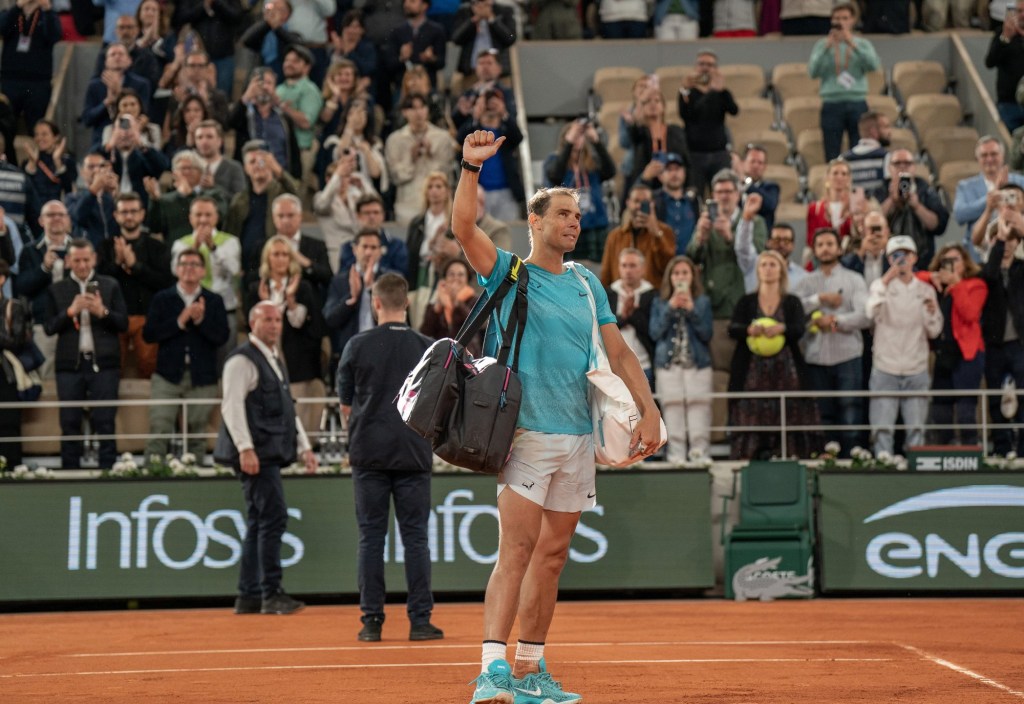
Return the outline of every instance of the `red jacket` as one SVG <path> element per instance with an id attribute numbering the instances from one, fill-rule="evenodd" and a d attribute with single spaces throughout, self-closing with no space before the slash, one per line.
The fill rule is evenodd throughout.
<path id="1" fill-rule="evenodd" d="M 971 277 L 963 279 L 947 291 L 952 297 L 952 329 L 953 335 L 959 346 L 963 358 L 968 361 L 972 360 L 985 349 L 981 329 L 981 313 L 988 295 L 988 286 L 981 277 Z M 927 283 L 931 283 L 931 272 L 919 271 L 916 276 Z"/>
<path id="2" fill-rule="evenodd" d="M 806 228 L 807 244 L 813 252 L 813 237 L 816 230 L 820 228 L 833 228 L 828 201 L 823 199 L 809 204 L 806 219 Z M 840 242 L 851 234 L 852 218 L 848 215 L 841 223 L 837 229 L 839 233 Z M 814 262 L 812 258 L 805 267 L 809 271 L 814 271 Z"/>

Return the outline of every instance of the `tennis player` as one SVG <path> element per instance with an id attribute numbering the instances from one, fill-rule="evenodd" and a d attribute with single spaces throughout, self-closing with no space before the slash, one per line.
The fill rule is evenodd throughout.
<path id="1" fill-rule="evenodd" d="M 481 675 L 476 679 L 472 704 L 571 704 L 583 700 L 580 695 L 564 691 L 545 668 L 544 647 L 557 599 L 558 583 L 581 512 L 596 505 L 596 473 L 586 373 L 590 366 L 593 314 L 583 282 L 563 264 L 563 255 L 574 250 L 579 236 L 581 215 L 576 191 L 564 187 L 539 190 L 527 204 L 531 251 L 525 261 L 529 271 L 529 312 L 518 366 L 524 390 L 517 431 L 510 458 L 498 476 L 499 555 L 486 589 Z M 499 249 L 476 224 L 476 194 L 481 168 L 497 151 L 505 139 L 485 130 L 468 134 L 463 145 L 462 172 L 453 203 L 452 228 L 482 286 L 493 294 L 509 269 L 512 253 Z M 597 305 L 598 323 L 611 368 L 626 383 L 642 415 L 632 439 L 636 460 L 652 455 L 665 441 L 660 436 L 660 415 L 637 357 L 621 336 L 600 280 L 588 270 L 584 274 Z M 507 641 L 518 614 L 519 638 L 513 668 L 507 660 Z M 495 315 L 502 324 L 506 321 L 513 301 L 510 295 Z"/>

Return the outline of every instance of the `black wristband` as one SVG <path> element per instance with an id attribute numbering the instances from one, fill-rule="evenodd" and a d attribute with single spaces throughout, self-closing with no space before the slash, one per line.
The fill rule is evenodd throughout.
<path id="1" fill-rule="evenodd" d="M 475 173 L 479 173 L 482 167 L 482 165 L 473 164 L 462 158 L 461 165 L 462 169 Z"/>

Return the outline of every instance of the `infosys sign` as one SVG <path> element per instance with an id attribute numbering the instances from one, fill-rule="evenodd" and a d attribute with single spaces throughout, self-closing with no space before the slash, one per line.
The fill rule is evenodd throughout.
<path id="1" fill-rule="evenodd" d="M 245 532 L 243 497 L 237 480 L 209 480 L 93 482 L 4 482 L 0 486 L 0 602 L 11 601 L 231 595 L 234 591 Z M 560 584 L 566 589 L 705 588 L 714 584 L 711 552 L 710 481 L 706 472 L 667 471 L 602 474 L 598 481 L 598 506 L 582 515 Z M 286 587 L 293 593 L 355 593 L 358 539 L 351 477 L 289 477 L 284 482 L 290 517 L 282 548 Z M 432 585 L 435 591 L 482 592 L 497 557 L 498 526 L 494 477 L 460 474 L 434 476 L 427 540 L 433 566 Z M 394 591 L 404 591 L 404 547 L 393 525 L 385 546 L 387 584 Z"/>
<path id="2" fill-rule="evenodd" d="M 967 474 L 822 474 L 820 478 L 821 502 L 822 591 L 869 590 L 1024 590 L 1024 473 L 973 473 Z"/>

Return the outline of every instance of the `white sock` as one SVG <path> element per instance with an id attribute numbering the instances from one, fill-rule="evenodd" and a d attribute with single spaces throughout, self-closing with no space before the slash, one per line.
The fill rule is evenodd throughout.
<path id="1" fill-rule="evenodd" d="M 490 640 L 484 640 L 482 646 L 482 672 L 486 672 L 490 664 L 497 660 L 506 660 L 507 656 L 507 643 Z"/>
<path id="2" fill-rule="evenodd" d="M 531 642 L 527 641 L 519 640 L 517 644 L 517 648 L 515 657 L 516 671 L 522 671 L 533 672 L 539 670 L 539 662 L 543 657 L 544 643 Z"/>

